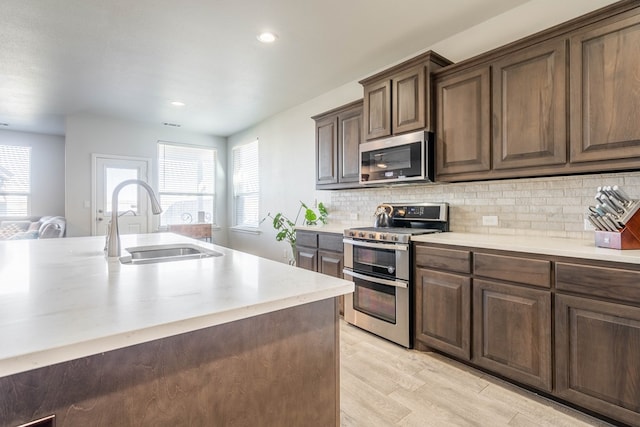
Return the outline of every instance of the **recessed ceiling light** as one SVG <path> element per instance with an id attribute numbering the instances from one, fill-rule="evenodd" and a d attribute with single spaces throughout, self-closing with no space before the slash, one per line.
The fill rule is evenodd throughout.
<path id="1" fill-rule="evenodd" d="M 273 33 L 269 32 L 263 32 L 257 36 L 257 38 L 260 42 L 265 43 L 272 43 L 278 39 L 277 35 Z"/>
<path id="2" fill-rule="evenodd" d="M 186 105 L 186 104 L 180 101 L 173 101 L 172 100 L 171 105 L 178 107 L 182 107 Z"/>

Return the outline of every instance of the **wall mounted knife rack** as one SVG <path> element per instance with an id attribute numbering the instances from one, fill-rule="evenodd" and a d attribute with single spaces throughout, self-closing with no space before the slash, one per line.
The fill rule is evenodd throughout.
<path id="1" fill-rule="evenodd" d="M 605 231 L 595 230 L 595 245 L 599 247 L 624 250 L 633 249 L 640 249 L 640 201 L 633 201 L 636 205 L 632 212 L 629 212 L 629 218 L 624 220 L 625 226 L 618 231 Z"/>

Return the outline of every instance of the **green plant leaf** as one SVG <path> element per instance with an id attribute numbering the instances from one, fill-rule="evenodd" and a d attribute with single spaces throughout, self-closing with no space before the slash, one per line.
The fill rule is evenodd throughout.
<path id="1" fill-rule="evenodd" d="M 311 209 L 307 208 L 305 214 L 305 219 L 307 224 L 311 225 L 315 225 L 316 222 L 318 217 L 317 216 L 315 212 Z"/>

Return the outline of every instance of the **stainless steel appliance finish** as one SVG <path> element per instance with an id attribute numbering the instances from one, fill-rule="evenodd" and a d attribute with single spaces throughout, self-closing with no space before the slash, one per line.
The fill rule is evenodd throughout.
<path id="1" fill-rule="evenodd" d="M 360 184 L 391 184 L 411 182 L 431 182 L 434 178 L 434 137 L 433 133 L 422 131 L 410 133 L 364 143 L 359 145 L 360 167 Z"/>
<path id="2" fill-rule="evenodd" d="M 408 348 L 412 347 L 412 250 L 410 239 L 412 235 L 448 231 L 448 204 L 444 203 L 397 204 L 387 203 L 392 207 L 390 227 L 371 227 L 348 229 L 344 231 L 344 247 L 345 267 L 343 274 L 354 281 L 355 287 L 354 293 L 345 295 L 344 317 L 346 321 L 357 326 Z"/>

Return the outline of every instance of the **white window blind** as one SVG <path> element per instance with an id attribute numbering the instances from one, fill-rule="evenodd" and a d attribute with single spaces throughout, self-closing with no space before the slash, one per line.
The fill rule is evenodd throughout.
<path id="1" fill-rule="evenodd" d="M 172 224 L 199 223 L 201 219 L 206 223 L 216 224 L 215 187 L 215 163 L 216 153 L 215 149 L 180 145 L 158 142 L 159 177 L 159 193 L 160 203 L 163 209 L 161 216 L 161 226 Z"/>
<path id="2" fill-rule="evenodd" d="M 259 176 L 258 153 L 259 153 L 258 140 L 253 142 L 232 148 L 233 164 L 234 211 L 235 215 L 234 226 L 257 228 L 259 224 Z"/>
<path id="3" fill-rule="evenodd" d="M 30 178 L 31 166 L 31 147 L 0 145 L 0 216 L 28 216 L 30 213 L 31 182 Z"/>

